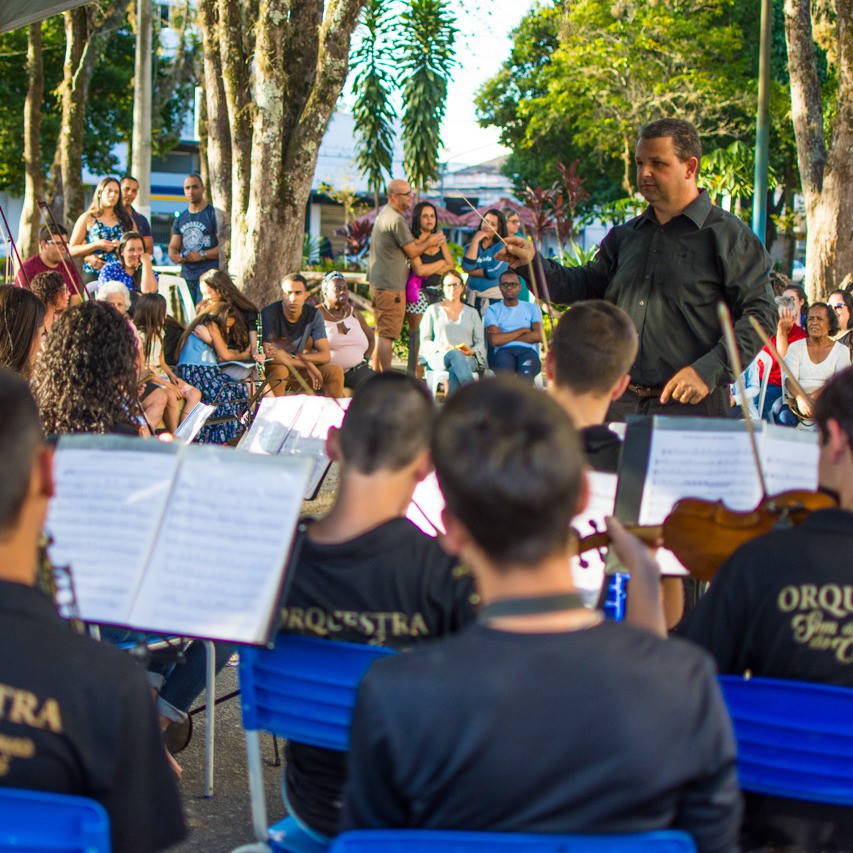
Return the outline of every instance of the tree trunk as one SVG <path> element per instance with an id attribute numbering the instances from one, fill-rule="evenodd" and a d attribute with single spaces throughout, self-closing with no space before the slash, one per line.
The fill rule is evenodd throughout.
<path id="1" fill-rule="evenodd" d="M 261 306 L 278 297 L 282 275 L 300 268 L 306 210 L 320 145 L 346 78 L 351 36 L 365 0 L 268 0 L 244 5 L 236 0 L 201 0 L 199 10 L 208 70 L 212 70 L 212 53 L 218 48 L 225 98 L 213 97 L 213 86 L 207 86 L 208 148 L 212 184 L 217 170 L 211 151 L 228 132 L 215 124 L 213 99 L 227 104 L 231 146 L 231 269 L 244 291 Z"/>
<path id="2" fill-rule="evenodd" d="M 41 23 L 30 24 L 28 34 L 27 67 L 28 87 L 24 107 L 24 148 L 25 194 L 18 232 L 18 250 L 23 259 L 38 253 L 39 248 L 38 234 L 40 222 L 38 202 L 44 198 L 44 175 L 41 162 L 40 122 L 44 83 L 41 30 Z"/>
<path id="3" fill-rule="evenodd" d="M 851 242 L 851 226 L 853 222 L 853 200 L 849 192 L 853 170 L 850 154 L 853 145 L 853 12 L 847 3 L 837 3 L 837 76 L 836 113 L 832 121 L 828 151 L 823 130 L 823 115 L 809 0 L 785 0 L 785 22 L 792 101 L 792 114 L 797 144 L 798 162 L 805 203 L 807 224 L 806 285 L 810 300 L 821 299 L 839 284 L 846 273 L 853 268 L 853 246 Z"/>
<path id="4" fill-rule="evenodd" d="M 229 213 L 232 209 L 232 154 L 231 137 L 220 55 L 219 21 L 216 0 L 200 0 L 198 7 L 199 25 L 202 35 L 204 82 L 204 125 L 202 132 L 206 173 L 204 177 L 210 200 L 217 212 L 220 246 L 220 266 L 227 267 L 231 252 L 230 226 Z"/>

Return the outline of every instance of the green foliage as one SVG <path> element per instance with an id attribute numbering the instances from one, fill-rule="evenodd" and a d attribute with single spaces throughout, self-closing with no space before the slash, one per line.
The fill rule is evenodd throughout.
<path id="1" fill-rule="evenodd" d="M 135 41 L 129 20 L 125 17 L 120 27 L 107 34 L 90 79 L 84 132 L 83 163 L 94 174 L 104 175 L 115 172 L 120 165 L 113 152 L 115 145 L 131 138 Z M 16 195 L 22 194 L 24 185 L 23 156 L 23 109 L 27 86 L 26 72 L 27 27 L 0 35 L 0 189 Z M 44 76 L 44 94 L 41 109 L 41 142 L 44 172 L 49 170 L 56 149 L 62 109 L 56 92 L 62 80 L 65 43 L 63 16 L 58 15 L 44 21 L 42 25 Z M 186 74 L 161 110 L 153 116 L 152 134 L 155 154 L 162 154 L 174 147 L 196 81 Z M 154 65 L 154 87 L 171 73 L 172 59 L 157 55 Z"/>
<path id="2" fill-rule="evenodd" d="M 402 119 L 404 146 L 404 169 L 411 183 L 417 190 L 425 190 L 431 181 L 438 177 L 438 155 L 441 144 L 440 131 L 446 108 L 447 89 L 450 72 L 455 63 L 453 48 L 456 34 L 455 17 L 450 10 L 447 0 L 411 0 L 410 7 L 400 16 L 401 66 L 403 80 L 402 89 L 404 108 Z"/>
<path id="3" fill-rule="evenodd" d="M 361 38 L 351 54 L 351 65 L 354 71 L 353 83 L 356 99 L 353 109 L 357 136 L 357 163 L 366 176 L 369 188 L 378 197 L 391 173 L 395 133 L 394 128 L 396 112 L 391 100 L 394 84 L 394 65 L 390 45 L 390 12 L 383 0 L 369 0 L 363 12 Z"/>

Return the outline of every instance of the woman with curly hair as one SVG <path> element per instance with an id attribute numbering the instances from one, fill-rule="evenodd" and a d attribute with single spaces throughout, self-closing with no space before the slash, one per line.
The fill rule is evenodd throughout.
<path id="1" fill-rule="evenodd" d="M 137 395 L 137 343 L 126 319 L 106 303 L 91 300 L 66 310 L 54 325 L 35 372 L 33 390 L 38 404 L 45 433 L 116 433 L 132 435 L 149 434 L 140 428 L 143 423 Z"/>
<path id="2" fill-rule="evenodd" d="M 135 227 L 131 216 L 123 206 L 119 181 L 113 177 L 105 177 L 97 185 L 90 208 L 79 217 L 74 226 L 68 248 L 72 257 L 83 256 L 84 283 L 89 283 L 97 278 L 100 270 L 108 261 L 119 260 L 116 250 L 123 233 L 127 231 L 133 231 Z"/>
<path id="3" fill-rule="evenodd" d="M 198 443 L 226 444 L 238 434 L 240 427 L 237 417 L 249 397 L 244 383 L 233 380 L 220 369 L 219 361 L 249 359 L 248 336 L 243 341 L 243 350 L 230 349 L 227 342 L 240 314 L 226 302 L 215 302 L 204 308 L 189 325 L 182 336 L 178 346 L 179 357 L 176 372 L 178 377 L 201 391 L 203 402 L 211 405 L 215 399 L 219 404 L 212 418 L 233 418 L 227 422 L 203 427 L 197 438 Z"/>
<path id="4" fill-rule="evenodd" d="M 62 274 L 57 271 L 47 271 L 34 276 L 30 283 L 30 290 L 44 303 L 46 311 L 44 321 L 45 333 L 49 333 L 54 321 L 69 306 L 70 296 L 66 282 Z"/>
<path id="5" fill-rule="evenodd" d="M 1 285 L 0 290 L 0 365 L 9 368 L 27 380 L 31 378 L 34 366 L 41 350 L 44 330 L 45 306 L 38 297 L 29 290 L 11 285 Z"/>

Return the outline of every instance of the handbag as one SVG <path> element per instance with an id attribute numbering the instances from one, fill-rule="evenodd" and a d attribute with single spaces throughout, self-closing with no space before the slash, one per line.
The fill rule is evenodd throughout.
<path id="1" fill-rule="evenodd" d="M 417 276 L 414 272 L 410 272 L 406 286 L 406 301 L 409 303 L 415 303 L 418 301 L 424 280 L 422 276 Z"/>

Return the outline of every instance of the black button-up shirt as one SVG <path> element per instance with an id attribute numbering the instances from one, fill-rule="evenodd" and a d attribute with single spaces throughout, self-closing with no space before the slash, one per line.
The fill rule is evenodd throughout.
<path id="1" fill-rule="evenodd" d="M 718 302 L 725 301 L 733 316 L 736 339 L 744 369 L 762 346 L 760 341 L 747 319 L 753 315 L 769 334 L 775 328 L 777 313 L 769 278 L 771 260 L 758 239 L 742 221 L 713 204 L 704 190 L 682 213 L 660 226 L 650 205 L 640 216 L 613 228 L 605 237 L 595 258 L 584 267 L 567 268 L 547 259 L 542 260 L 552 301 L 561 304 L 595 298 L 608 300 L 626 311 L 635 323 L 640 339 L 639 351 L 631 372 L 633 382 L 660 389 L 678 370 L 691 365 L 711 389 L 733 380 L 716 311 Z M 530 267 L 519 271 L 530 280 Z"/>

